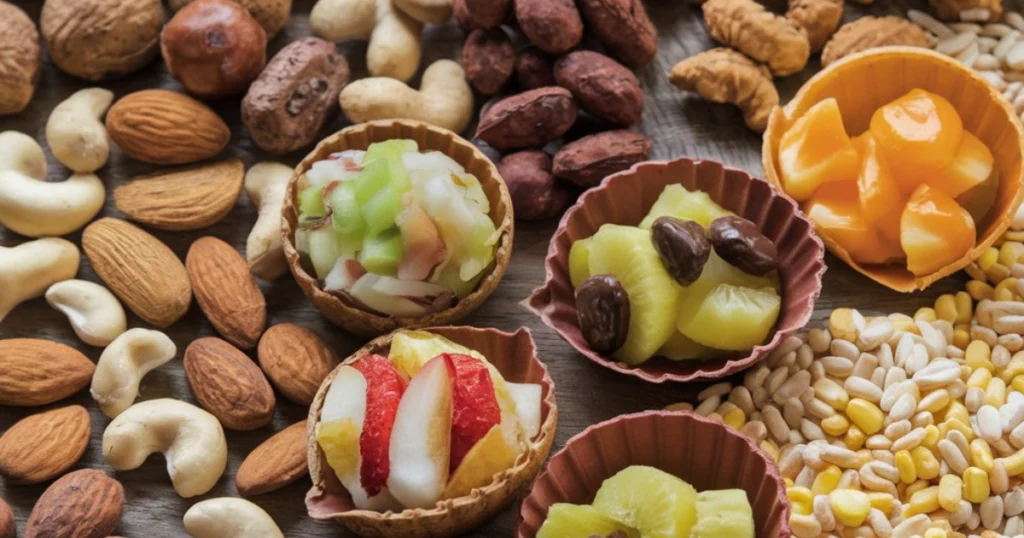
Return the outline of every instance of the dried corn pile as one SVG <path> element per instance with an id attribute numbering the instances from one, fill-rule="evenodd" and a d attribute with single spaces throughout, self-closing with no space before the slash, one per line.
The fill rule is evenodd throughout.
<path id="1" fill-rule="evenodd" d="M 792 533 L 799 538 L 834 537 L 927 538 L 977 536 L 984 538 L 1024 535 L 1024 299 L 1024 215 L 1022 210 L 1001 242 L 971 267 L 966 291 L 939 297 L 931 308 L 922 308 L 912 317 L 901 314 L 870 318 L 846 307 L 833 311 L 826 329 L 814 329 L 783 342 L 763 364 L 747 372 L 741 385 L 719 383 L 700 393 L 696 412 L 716 418 L 750 437 L 777 460 L 789 487 Z M 691 408 L 690 404 L 677 404 L 669 409 Z"/>

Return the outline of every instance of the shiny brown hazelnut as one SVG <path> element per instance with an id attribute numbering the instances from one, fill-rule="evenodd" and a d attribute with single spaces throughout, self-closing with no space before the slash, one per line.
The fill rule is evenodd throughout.
<path id="1" fill-rule="evenodd" d="M 240 94 L 246 91 L 252 81 L 259 76 L 266 63 L 267 36 L 264 30 L 245 8 L 229 0 L 197 0 L 178 11 L 165 27 L 161 36 L 161 51 L 169 72 L 190 92 L 201 98 L 215 98 Z"/>

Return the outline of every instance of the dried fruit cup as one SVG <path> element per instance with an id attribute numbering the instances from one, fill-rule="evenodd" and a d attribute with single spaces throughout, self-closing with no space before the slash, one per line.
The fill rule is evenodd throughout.
<path id="1" fill-rule="evenodd" d="M 408 487 L 408 464 L 401 472 L 391 463 L 385 487 L 381 487 L 379 474 L 343 478 L 352 486 L 354 482 L 360 486 L 358 495 L 372 494 L 358 502 L 364 506 L 383 506 L 382 510 L 357 509 L 350 493 L 340 482 L 334 467 L 349 460 L 335 455 L 331 462 L 318 441 L 323 429 L 317 427 L 342 422 L 333 420 L 321 424 L 328 400 L 334 401 L 329 411 L 336 415 L 346 406 L 335 405 L 339 400 L 331 394 L 333 385 L 346 383 L 344 377 L 359 369 L 366 391 L 377 390 L 381 396 L 365 402 L 367 406 L 385 407 L 380 402 L 387 399 L 386 391 L 379 388 L 389 376 L 371 372 L 389 361 L 372 355 L 391 356 L 392 372 L 420 367 L 404 390 L 403 399 L 415 390 L 426 396 L 423 407 L 438 399 L 422 388 L 431 377 L 445 377 L 444 359 L 439 356 L 420 364 L 433 347 L 411 332 L 403 334 L 421 342 L 414 346 L 409 339 L 402 343 L 403 354 L 395 355 L 393 346 L 400 331 L 377 338 L 352 355 L 324 381 L 310 409 L 307 428 L 309 433 L 308 462 L 313 485 L 305 499 L 310 516 L 317 519 L 334 519 L 356 534 L 363 536 L 435 537 L 461 535 L 497 514 L 538 473 L 552 447 L 557 419 L 554 386 L 545 366 L 538 358 L 532 337 L 525 328 L 513 333 L 467 327 L 439 327 L 417 332 L 440 336 L 483 355 L 509 384 L 534 384 L 540 386 L 540 425 L 523 426 L 537 429 L 538 433 L 527 441 L 525 450 L 488 485 L 472 488 L 468 494 L 440 500 L 428 508 L 408 508 L 401 511 L 386 510 L 400 496 L 402 506 L 418 502 L 417 490 L 423 491 L 427 480 L 419 480 L 420 487 Z M 390 439 L 399 434 L 400 422 L 410 417 L 403 410 L 404 400 L 395 414 Z M 403 452 L 402 461 L 416 460 L 417 470 L 430 467 L 426 461 L 427 454 L 408 454 Z M 466 421 L 467 413 L 453 418 L 464 433 L 470 431 L 475 421 Z M 458 435 L 453 422 L 451 454 L 458 458 Z M 459 383 L 448 404 L 462 397 L 458 393 L 475 383 Z M 487 445 L 487 464 L 493 459 L 495 444 L 485 444 L 488 434 L 478 442 Z M 462 472 L 461 466 L 452 476 L 445 489 L 452 488 Z M 454 365 L 449 374 L 459 378 L 460 365 Z M 359 436 L 360 444 L 367 442 L 364 430 Z M 386 413 L 371 413 L 377 422 Z M 492 426 L 492 433 L 504 429 L 500 424 Z M 462 462 L 467 462 L 474 450 L 470 448 Z M 362 427 L 370 427 L 370 413 Z M 398 490 L 399 481 L 407 485 Z M 395 481 L 395 472 L 403 473 Z M 361 453 L 371 454 L 361 446 Z M 363 361 L 376 364 L 362 366 Z"/>
<path id="2" fill-rule="evenodd" d="M 680 159 L 675 161 L 640 163 L 631 169 L 609 177 L 598 187 L 589 191 L 567 212 L 550 244 L 546 262 L 547 280 L 524 304 L 587 358 L 610 369 L 656 383 L 720 378 L 760 361 L 780 342 L 807 322 L 821 288 L 821 278 L 824 271 L 824 247 L 814 233 L 812 224 L 798 212 L 794 203 L 774 190 L 764 181 L 714 162 Z M 632 368 L 590 348 L 580 328 L 569 264 L 570 248 L 576 240 L 590 237 L 604 224 L 638 225 L 668 185 L 681 185 L 691 191 L 703 191 L 720 206 L 751 221 L 777 246 L 782 293 L 781 308 L 774 330 L 764 344 L 755 346 L 751 350 L 708 360 L 673 361 L 657 357 Z"/>
<path id="3" fill-rule="evenodd" d="M 849 236 L 859 230 L 845 224 L 828 228 L 820 226 L 818 230 L 830 251 L 866 276 L 896 291 L 909 292 L 925 288 L 940 279 L 964 268 L 988 249 L 1006 230 L 1021 201 L 1024 153 L 1024 127 L 1017 121 L 1011 106 L 984 78 L 955 60 L 925 49 L 902 47 L 886 47 L 849 56 L 829 66 L 805 84 L 790 103 L 773 111 L 765 134 L 762 155 L 766 179 L 781 189 L 783 185 L 780 152 L 786 133 L 812 108 L 834 99 L 847 134 L 858 135 L 866 131 L 880 108 L 918 89 L 933 93 L 948 101 L 959 115 L 963 132 L 973 134 L 993 154 L 998 184 L 992 193 L 993 201 L 960 201 L 969 212 L 983 216 L 976 223 L 977 239 L 972 249 L 963 248 L 965 254 L 954 260 L 926 261 L 915 266 L 916 275 L 901 263 L 879 264 L 858 263 L 854 260 L 883 262 L 902 256 L 903 252 L 886 253 L 877 248 L 866 248 L 863 242 Z M 833 148 L 828 152 L 834 162 L 845 153 L 856 156 L 858 144 L 871 149 L 859 139 L 854 139 L 852 148 Z M 840 192 L 824 192 L 820 188 L 812 202 L 822 198 L 825 207 L 847 196 Z M 931 204 L 936 193 L 915 193 L 911 200 Z M 790 184 L 790 194 L 802 201 L 812 192 L 794 192 Z M 898 227 L 894 222 L 881 228 L 883 237 Z M 914 226 L 931 226 L 918 215 Z M 892 200 L 879 189 L 876 193 L 880 201 Z M 935 182 L 957 190 L 955 181 Z M 883 153 L 892 150 L 892 143 L 876 148 Z M 911 174 L 893 173 L 896 181 Z M 951 218 L 940 230 L 957 223 Z M 883 205 L 872 203 L 871 207 L 883 211 Z M 973 232 L 963 225 L 962 236 Z M 836 137 L 818 137 L 823 140 L 835 141 Z M 943 152 L 931 151 L 928 155 L 937 156 Z M 956 245 L 942 248 L 946 250 L 956 249 Z M 811 215 L 816 209 L 805 207 Z M 836 190 L 831 182 L 825 186 Z"/>
<path id="4" fill-rule="evenodd" d="M 385 120 L 351 126 L 323 140 L 298 166 L 289 184 L 283 209 L 285 255 L 296 281 L 318 309 L 332 322 L 355 334 L 373 336 L 402 327 L 410 328 L 449 324 L 465 316 L 477 308 L 496 288 L 503 275 L 511 257 L 513 230 L 512 205 L 508 191 L 495 166 L 473 145 L 447 130 L 410 120 Z M 421 151 L 438 151 L 448 156 L 477 178 L 490 206 L 489 217 L 497 231 L 493 260 L 482 272 L 473 290 L 449 307 L 426 314 L 401 317 L 379 314 L 360 307 L 343 295 L 325 291 L 316 272 L 301 261 L 302 256 L 296 245 L 301 203 L 299 194 L 304 186 L 304 175 L 315 163 L 326 160 L 332 154 L 348 150 L 364 150 L 374 143 L 397 139 L 410 139 L 416 142 Z"/>

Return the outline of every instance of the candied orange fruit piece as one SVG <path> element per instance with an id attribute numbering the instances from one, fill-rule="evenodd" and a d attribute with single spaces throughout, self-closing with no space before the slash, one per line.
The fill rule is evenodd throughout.
<path id="1" fill-rule="evenodd" d="M 856 179 L 860 161 L 859 156 L 844 128 L 842 117 L 835 98 L 829 98 L 813 106 L 783 134 L 779 148 L 779 164 L 783 187 L 786 193 L 798 201 L 807 200 L 821 185 L 831 182 L 851 182 Z"/>
<path id="2" fill-rule="evenodd" d="M 869 132 L 862 136 L 864 148 L 862 155 L 862 161 L 857 183 L 861 211 L 867 224 L 877 229 L 883 237 L 894 244 L 898 244 L 900 240 L 900 221 L 906 198 L 899 188 L 877 142 Z"/>
<path id="3" fill-rule="evenodd" d="M 975 246 L 976 238 L 975 224 L 969 213 L 959 205 L 957 201 L 940 190 L 923 183 L 911 195 L 902 216 L 901 223 L 901 245 L 907 256 L 907 267 L 910 272 L 919 276 L 933 273 L 962 257 Z"/>
<path id="4" fill-rule="evenodd" d="M 851 142 L 854 148 L 862 160 L 868 149 L 868 141 L 874 138 L 869 130 L 856 137 L 851 138 Z"/>
<path id="5" fill-rule="evenodd" d="M 827 183 L 817 190 L 805 206 L 805 213 L 826 235 L 847 251 L 853 261 L 863 264 L 880 264 L 904 258 L 899 245 L 885 239 L 878 230 L 867 222 L 861 209 L 857 183 L 853 182 Z"/>
<path id="6" fill-rule="evenodd" d="M 951 165 L 943 169 L 928 183 L 950 196 L 955 198 L 982 183 L 991 176 L 994 166 L 994 157 L 989 148 L 977 137 L 965 130 Z"/>
<path id="7" fill-rule="evenodd" d="M 887 158 L 897 180 L 905 192 L 910 192 L 934 173 L 948 166 L 952 163 L 964 132 L 962 121 L 957 111 L 949 101 L 943 97 L 921 89 L 914 89 L 903 96 L 881 107 L 873 113 L 870 123 L 870 130 Z"/>

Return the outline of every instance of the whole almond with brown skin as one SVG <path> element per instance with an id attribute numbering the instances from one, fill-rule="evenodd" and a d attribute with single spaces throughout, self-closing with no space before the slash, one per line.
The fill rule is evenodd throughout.
<path id="1" fill-rule="evenodd" d="M 306 421 L 303 420 L 279 432 L 253 450 L 242 463 L 236 474 L 236 488 L 241 496 L 251 496 L 271 492 L 290 484 L 308 474 L 307 455 Z"/>
<path id="2" fill-rule="evenodd" d="M 0 340 L 0 405 L 17 406 L 40 406 L 63 399 L 83 389 L 90 383 L 95 367 L 85 355 L 66 345 L 45 340 L 21 338 Z"/>
<path id="3" fill-rule="evenodd" d="M 12 511 L 8 504 L 0 497 L 0 538 L 16 538 L 16 526 L 14 516 Z"/>
<path id="4" fill-rule="evenodd" d="M 12 425 L 0 438 L 0 474 L 17 483 L 40 483 L 59 476 L 73 466 L 82 456 L 88 446 L 91 432 L 89 414 L 83 406 L 73 405 L 29 416 Z"/>
<path id="5" fill-rule="evenodd" d="M 211 109 L 190 97 L 172 91 L 153 89 L 132 93 L 122 98 L 113 105 L 107 113 L 105 124 L 109 135 L 125 153 L 137 160 L 153 164 L 169 165 L 190 163 L 216 156 L 228 143 L 231 135 L 230 130 L 221 118 Z"/>
<path id="6" fill-rule="evenodd" d="M 183 363 L 187 381 L 200 405 L 218 418 L 225 428 L 247 432 L 270 423 L 275 405 L 274 391 L 260 369 L 246 355 L 226 341 L 213 337 L 205 337 L 191 343 L 185 351 Z"/>
<path id="7" fill-rule="evenodd" d="M 245 172 L 243 163 L 238 158 L 212 164 L 169 172 L 162 172 L 135 178 L 129 183 L 115 189 L 114 198 L 117 209 L 133 220 L 154 228 L 172 231 L 195 230 L 211 226 L 225 217 L 236 203 L 241 191 Z"/>
<path id="8" fill-rule="evenodd" d="M 160 328 L 169 327 L 186 313 L 191 303 L 192 290 L 185 267 L 173 252 L 155 237 L 134 225 L 124 221 L 107 217 L 94 222 L 87 227 L 82 235 L 82 246 L 94 270 L 107 285 L 133 312 L 146 321 Z"/>
<path id="9" fill-rule="evenodd" d="M 315 333 L 301 326 L 288 323 L 281 323 L 273 326 L 267 330 L 259 344 L 257 353 L 260 366 L 280 392 L 287 398 L 306 407 L 311 404 L 322 382 L 327 376 L 341 362 L 334 351 Z"/>
<path id="10" fill-rule="evenodd" d="M 208 319 L 220 335 L 239 348 L 248 349 L 255 347 L 266 326 L 266 301 L 249 270 L 248 263 L 231 245 L 215 237 L 204 237 L 195 241 L 190 248 L 186 258 L 186 267 L 199 305 Z"/>
<path id="11" fill-rule="evenodd" d="M 120 523 L 124 502 L 124 489 L 120 482 L 95 469 L 83 469 L 64 476 L 52 484 L 38 500 L 27 521 L 24 538 L 107 538 Z"/>

